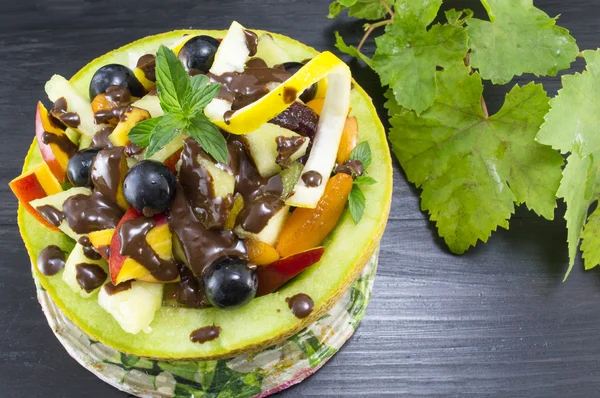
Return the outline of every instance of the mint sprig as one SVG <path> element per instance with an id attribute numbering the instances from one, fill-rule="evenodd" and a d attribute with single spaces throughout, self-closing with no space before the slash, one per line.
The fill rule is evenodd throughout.
<path id="1" fill-rule="evenodd" d="M 348 206 L 352 217 L 355 224 L 358 224 L 363 217 L 366 205 L 366 198 L 360 186 L 363 185 L 374 185 L 377 181 L 372 177 L 364 174 L 355 178 L 353 186 L 348 198 Z M 369 143 L 366 140 L 357 145 L 351 154 L 350 159 L 360 161 L 362 164 L 365 172 L 371 163 L 372 155 Z"/>
<path id="2" fill-rule="evenodd" d="M 216 161 L 224 163 L 228 161 L 228 153 L 225 139 L 217 127 L 204 115 L 203 110 L 217 95 L 221 84 L 211 84 L 207 76 L 199 75 L 190 78 L 181 63 L 171 49 L 161 45 L 156 55 L 156 66 L 157 88 L 160 105 L 164 112 L 164 116 L 143 121 L 132 128 L 128 135 L 131 141 L 142 148 L 147 147 L 145 157 L 149 158 L 174 139 L 182 134 L 187 134 L 198 142 Z"/>

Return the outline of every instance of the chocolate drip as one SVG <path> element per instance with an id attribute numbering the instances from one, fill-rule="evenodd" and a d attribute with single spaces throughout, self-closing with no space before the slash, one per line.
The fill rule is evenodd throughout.
<path id="1" fill-rule="evenodd" d="M 293 131 L 301 135 L 312 139 L 316 134 L 319 118 L 316 112 L 309 107 L 297 101 L 292 103 L 289 107 L 270 121 L 272 123 Z"/>
<path id="2" fill-rule="evenodd" d="M 138 68 L 143 72 L 146 79 L 152 82 L 156 82 L 155 66 L 156 68 L 156 57 L 152 54 L 146 54 L 139 58 L 137 63 L 136 68 Z"/>
<path id="3" fill-rule="evenodd" d="M 65 254 L 59 247 L 54 245 L 50 245 L 43 249 L 40 253 L 37 259 L 37 268 L 43 275 L 50 276 L 56 275 L 65 265 Z"/>
<path id="4" fill-rule="evenodd" d="M 271 195 L 267 195 L 252 202 L 243 209 L 239 214 L 237 220 L 238 224 L 246 231 L 254 233 L 258 233 L 263 230 L 269 221 L 285 204 L 277 197 Z"/>
<path id="5" fill-rule="evenodd" d="M 221 83 L 221 89 L 217 97 L 232 102 L 232 110 L 238 110 L 249 104 L 254 102 L 269 92 L 268 84 L 273 82 L 282 83 L 293 74 L 284 70 L 267 67 L 263 60 L 251 60 L 246 65 L 246 69 L 242 72 L 231 72 L 225 73 L 219 76 L 209 73 L 206 75 L 214 82 Z"/>
<path id="6" fill-rule="evenodd" d="M 169 225 L 181 245 L 187 263 L 192 270 L 195 276 L 199 276 L 203 275 L 205 268 L 218 258 L 225 255 L 247 258 L 245 243 L 237 238 L 231 231 L 223 230 L 207 229 L 202 222 L 198 220 L 181 186 L 178 184 L 175 196 L 169 211 Z"/>
<path id="7" fill-rule="evenodd" d="M 190 336 L 190 340 L 195 343 L 199 343 L 202 344 L 208 341 L 214 340 L 214 339 L 218 338 L 221 330 L 221 328 L 213 325 L 213 326 L 202 327 L 191 332 Z"/>
<path id="8" fill-rule="evenodd" d="M 133 157 L 140 154 L 145 149 L 137 145 L 132 142 L 129 142 L 125 148 L 125 154 L 129 157 Z"/>
<path id="9" fill-rule="evenodd" d="M 104 94 L 109 106 L 101 109 L 95 112 L 94 117 L 96 124 L 102 124 L 106 123 L 117 124 L 121 117 L 128 109 L 132 102 L 131 91 L 126 87 L 113 85 L 107 88 L 106 92 Z"/>
<path id="10" fill-rule="evenodd" d="M 108 245 L 104 246 L 101 246 L 97 248 L 97 250 L 103 258 L 108 260 L 110 257 L 110 246 Z"/>
<path id="11" fill-rule="evenodd" d="M 88 293 L 90 293 L 100 286 L 106 281 L 107 275 L 105 271 L 99 265 L 95 264 L 85 263 L 76 264 L 76 279 L 79 285 Z"/>
<path id="12" fill-rule="evenodd" d="M 345 161 L 342 165 L 338 165 L 334 168 L 336 173 L 343 173 L 348 174 L 354 177 L 357 177 L 362 175 L 364 171 L 363 163 L 359 160 L 352 159 Z"/>
<path id="13" fill-rule="evenodd" d="M 66 98 L 62 97 L 55 102 L 51 114 L 57 119 L 65 125 L 72 128 L 77 128 L 80 124 L 80 118 L 78 114 L 74 112 L 67 112 L 67 107 L 68 109 Z"/>
<path id="14" fill-rule="evenodd" d="M 166 260 L 160 257 L 147 242 L 146 237 L 149 231 L 157 225 L 153 218 L 143 217 L 126 221 L 119 227 L 119 238 L 121 243 L 120 254 L 131 258 L 149 270 L 154 277 L 161 281 L 169 281 L 175 279 L 178 274 L 177 264 L 171 260 Z"/>
<path id="15" fill-rule="evenodd" d="M 298 93 L 296 89 L 289 87 L 285 87 L 283 91 L 283 99 L 285 104 L 292 104 L 297 99 Z"/>
<path id="16" fill-rule="evenodd" d="M 247 48 L 248 48 L 250 58 L 251 57 L 255 55 L 256 55 L 257 51 L 258 43 L 258 36 L 253 32 L 249 30 L 244 30 L 245 39 Z"/>
<path id="17" fill-rule="evenodd" d="M 64 219 L 65 218 L 63 212 L 50 205 L 45 205 L 37 207 L 36 206 L 36 210 L 51 224 L 56 227 L 59 227 Z"/>
<path id="18" fill-rule="evenodd" d="M 73 231 L 79 234 L 85 234 L 93 231 L 97 231 L 110 228 L 115 228 L 123 215 L 123 211 L 112 201 L 106 198 L 98 192 L 94 192 L 90 195 L 79 194 L 69 197 L 64 203 L 63 208 L 63 212 L 66 222 Z"/>
<path id="19" fill-rule="evenodd" d="M 100 130 L 96 133 L 94 135 L 92 139 L 92 147 L 104 149 L 107 148 L 112 148 L 113 146 L 112 142 L 109 140 L 109 136 L 113 133 L 114 128 L 109 126 L 110 127 L 105 127 Z"/>
<path id="20" fill-rule="evenodd" d="M 186 266 L 182 264 L 179 268 L 180 281 L 177 285 L 175 293 L 173 295 L 177 302 L 187 307 L 202 308 L 206 307 L 207 305 L 204 300 L 204 293 L 202 280 L 194 276 L 193 272 Z"/>
<path id="21" fill-rule="evenodd" d="M 100 151 L 96 156 L 92 165 L 91 173 L 91 177 L 94 187 L 94 191 L 106 197 L 116 204 L 116 198 L 118 190 L 121 185 L 123 176 L 122 174 L 126 171 L 126 164 L 125 155 L 123 147 L 115 147 L 113 148 L 106 148 Z"/>
<path id="22" fill-rule="evenodd" d="M 277 136 L 276 139 L 277 149 L 278 155 L 276 159 L 276 163 L 283 168 L 289 167 L 291 163 L 291 156 L 299 150 L 307 139 L 304 137 L 300 137 L 294 136 L 290 137 L 282 136 Z"/>
<path id="23" fill-rule="evenodd" d="M 304 173 L 301 177 L 302 180 L 307 187 L 312 188 L 320 186 L 322 182 L 322 176 L 319 172 L 311 170 Z"/>
<path id="24" fill-rule="evenodd" d="M 105 292 L 110 296 L 114 295 L 127 290 L 131 289 L 132 285 L 132 282 L 133 281 L 129 280 L 115 285 L 111 282 L 107 283 L 104 287 Z"/>
<path id="25" fill-rule="evenodd" d="M 194 139 L 188 138 L 185 142 L 183 150 L 181 154 L 181 165 L 178 176 L 182 187 L 186 196 L 190 201 L 197 217 L 207 228 L 223 228 L 228 217 L 233 203 L 232 194 L 225 197 L 219 197 L 215 195 L 213 178 L 203 165 L 199 163 L 198 158 L 201 156 L 209 160 L 209 156 Z"/>
<path id="26" fill-rule="evenodd" d="M 81 236 L 83 237 L 79 238 L 78 243 L 82 246 L 83 252 L 86 257 L 91 260 L 98 260 L 103 257 L 92 247 L 90 240 L 87 236 Z"/>
<path id="27" fill-rule="evenodd" d="M 57 135 L 53 133 L 45 131 L 42 135 L 41 140 L 43 144 L 47 145 L 54 144 L 63 152 L 67 154 L 69 158 L 73 156 L 78 150 L 78 147 L 70 140 L 66 134 Z"/>
<path id="28" fill-rule="evenodd" d="M 306 318 L 308 316 L 312 313 L 314 307 L 314 303 L 310 296 L 303 293 L 299 293 L 291 297 L 286 298 L 285 300 L 288 304 L 289 308 L 296 317 L 300 319 Z"/>

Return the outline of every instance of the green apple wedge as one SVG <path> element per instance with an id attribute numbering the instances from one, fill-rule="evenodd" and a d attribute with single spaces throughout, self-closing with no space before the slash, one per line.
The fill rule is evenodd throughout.
<path id="1" fill-rule="evenodd" d="M 370 98 L 356 82 L 351 96 L 352 115 L 357 117 L 359 128 L 359 141 L 369 141 L 373 160 L 368 174 L 377 180 L 377 184 L 363 187 L 367 203 L 364 215 L 358 226 L 354 224 L 348 210 L 343 213 L 336 227 L 324 242 L 325 252 L 320 262 L 312 266 L 276 292 L 253 300 L 247 306 L 231 311 L 209 308 L 201 310 L 161 306 L 150 325 L 151 331 L 134 335 L 125 332 L 114 318 L 99 305 L 95 297 L 84 298 L 74 291 L 60 278 L 44 276 L 34 268 L 34 275 L 65 315 L 93 339 L 100 341 L 122 352 L 145 357 L 168 359 L 192 359 L 203 360 L 230 357 L 237 354 L 261 349 L 283 340 L 315 321 L 333 306 L 359 274 L 376 249 L 385 227 L 390 207 L 392 190 L 392 165 L 384 130 Z M 119 63 L 133 68 L 137 59 L 142 55 L 156 52 L 160 44 L 171 46 L 185 35 L 211 35 L 221 39 L 226 31 L 181 30 L 144 38 L 109 53 L 89 63 L 69 81 L 83 96 L 87 91 L 91 77 L 99 67 L 111 63 Z M 20 207 L 18 219 L 22 236 L 33 264 L 44 247 L 54 243 L 65 250 L 71 250 L 74 242 L 62 233 L 50 231 Z M 317 51 L 290 38 L 274 33 L 270 33 L 275 42 L 289 58 L 284 60 L 300 61 L 317 56 Z M 298 319 L 289 310 L 285 299 L 299 293 L 308 294 L 314 300 L 314 310 L 308 318 Z M 222 329 L 219 338 L 202 344 L 192 343 L 188 337 L 194 329 L 217 324 Z M 35 140 L 25 160 L 24 170 L 28 170 L 43 161 Z M 259 36 L 268 32 L 255 30 Z"/>

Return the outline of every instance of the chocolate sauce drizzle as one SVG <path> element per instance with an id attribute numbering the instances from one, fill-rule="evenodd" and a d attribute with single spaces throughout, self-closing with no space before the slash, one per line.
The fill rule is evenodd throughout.
<path id="1" fill-rule="evenodd" d="M 128 109 L 132 102 L 132 98 L 130 90 L 126 87 L 114 85 L 108 87 L 105 93 L 103 94 L 110 105 L 109 108 L 99 110 L 94 114 L 95 124 L 101 124 L 108 123 L 116 125 L 122 116 Z"/>
<path id="2" fill-rule="evenodd" d="M 42 143 L 46 145 L 54 144 L 63 152 L 67 154 L 70 159 L 73 155 L 77 152 L 78 148 L 68 137 L 66 134 L 57 135 L 53 133 L 45 131 L 42 135 L 41 138 Z"/>
<path id="3" fill-rule="evenodd" d="M 64 219 L 64 213 L 57 209 L 51 205 L 43 205 L 35 208 L 52 226 L 59 227 Z"/>
<path id="4" fill-rule="evenodd" d="M 363 163 L 359 160 L 351 159 L 346 161 L 341 165 L 336 165 L 335 170 L 336 173 L 344 173 L 352 176 L 353 177 L 357 177 L 362 175 L 364 171 Z"/>
<path id="5" fill-rule="evenodd" d="M 107 275 L 103 268 L 96 264 L 88 263 L 83 263 L 79 264 L 76 264 L 76 279 L 79 285 L 88 293 L 90 293 L 100 286 L 106 281 Z"/>
<path id="6" fill-rule="evenodd" d="M 322 176 L 319 172 L 312 170 L 304 173 L 301 177 L 302 180 L 307 187 L 312 188 L 320 186 L 322 182 Z"/>
<path id="7" fill-rule="evenodd" d="M 195 343 L 199 343 L 202 344 L 208 341 L 210 341 L 218 338 L 220 334 L 221 328 L 213 325 L 214 326 L 208 326 L 197 329 L 191 332 L 190 336 L 190 340 Z"/>
<path id="8" fill-rule="evenodd" d="M 72 128 L 77 128 L 80 124 L 80 118 L 78 114 L 74 112 L 67 112 L 68 107 L 66 99 L 62 97 L 55 102 L 52 110 L 50 111 L 53 116 L 65 125 Z"/>
<path id="9" fill-rule="evenodd" d="M 104 149 L 105 148 L 112 148 L 113 146 L 112 142 L 110 141 L 109 136 L 113 133 L 114 127 L 107 126 L 96 132 L 92 138 L 92 147 Z"/>
<path id="10" fill-rule="evenodd" d="M 131 258 L 147 268 L 156 279 L 162 281 L 170 281 L 176 279 L 178 273 L 178 269 L 177 265 L 174 261 L 161 258 L 146 241 L 146 237 L 149 231 L 157 225 L 153 218 L 143 217 L 138 218 L 126 221 L 121 225 L 118 232 L 121 244 L 120 254 Z"/>
<path id="11" fill-rule="evenodd" d="M 245 39 L 247 48 L 248 48 L 250 58 L 251 57 L 255 55 L 256 55 L 257 51 L 258 43 L 258 36 L 253 32 L 249 30 L 244 30 Z"/>
<path id="12" fill-rule="evenodd" d="M 138 68 L 143 72 L 146 79 L 152 82 L 156 82 L 155 66 L 156 68 L 156 59 L 155 55 L 151 54 L 145 54 L 139 58 L 137 63 L 136 68 Z"/>
<path id="13" fill-rule="evenodd" d="M 127 290 L 131 289 L 132 285 L 132 280 L 129 280 L 115 285 L 111 282 L 107 283 L 104 287 L 105 292 L 110 296 L 114 295 Z"/>
<path id="14" fill-rule="evenodd" d="M 38 269 L 43 275 L 50 276 L 56 275 L 60 270 L 62 270 L 65 264 L 65 253 L 59 247 L 54 245 L 50 245 L 43 249 L 38 256 L 36 264 Z"/>
<path id="15" fill-rule="evenodd" d="M 310 296 L 303 293 L 299 293 L 291 297 L 286 298 L 285 300 L 288 304 L 289 308 L 296 317 L 300 319 L 306 318 L 308 316 L 312 313 L 314 307 L 314 303 Z"/>
<path id="16" fill-rule="evenodd" d="M 102 257 L 92 246 L 90 240 L 87 236 L 81 236 L 83 237 L 79 238 L 78 242 L 82 247 L 83 252 L 85 256 L 86 257 L 91 260 L 98 260 L 102 258 Z"/>
<path id="17" fill-rule="evenodd" d="M 98 192 L 94 192 L 90 195 L 78 194 L 70 197 L 64 202 L 63 209 L 63 213 L 68 226 L 76 233 L 81 234 L 85 234 L 93 231 L 97 231 L 110 228 L 115 228 L 123 215 L 123 212 L 118 205 Z"/>
<path id="18" fill-rule="evenodd" d="M 291 163 L 291 156 L 299 150 L 306 141 L 306 137 L 301 137 L 293 136 L 291 137 L 281 136 L 276 137 L 277 150 L 278 154 L 276 158 L 276 162 L 280 167 L 285 168 L 289 167 Z"/>
<path id="19" fill-rule="evenodd" d="M 123 147 L 114 147 L 112 148 L 106 148 L 100 151 L 96 156 L 92 165 L 91 172 L 91 179 L 93 183 L 95 193 L 98 193 L 116 203 L 116 199 L 117 193 L 122 183 L 124 177 L 122 174 L 127 171 L 125 153 Z"/>

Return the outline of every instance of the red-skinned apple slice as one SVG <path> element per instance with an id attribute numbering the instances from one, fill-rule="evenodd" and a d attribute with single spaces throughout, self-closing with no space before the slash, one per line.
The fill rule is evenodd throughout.
<path id="1" fill-rule="evenodd" d="M 283 285 L 283 284 L 320 260 L 324 252 L 325 247 L 317 247 L 312 249 L 281 259 L 267 266 L 258 267 L 257 271 L 258 279 L 258 285 L 256 297 L 263 296 L 273 292 Z"/>
<path id="2" fill-rule="evenodd" d="M 111 279 L 114 285 L 133 279 L 149 282 L 160 283 L 164 283 L 167 281 L 160 281 L 154 278 L 149 270 L 141 264 L 131 258 L 121 254 L 121 242 L 119 236 L 119 232 L 123 223 L 144 216 L 134 208 L 130 208 L 125 214 L 117 226 L 111 240 L 110 249 L 109 267 Z M 172 257 L 172 240 L 166 216 L 163 214 L 153 216 L 155 225 L 146 237 L 147 242 L 160 257 Z"/>
<path id="3" fill-rule="evenodd" d="M 41 163 L 33 169 L 21 175 L 10 182 L 9 186 L 23 207 L 41 223 L 52 230 L 58 231 L 58 229 L 51 224 L 37 211 L 30 205 L 31 201 L 52 195 L 62 191 L 62 187 L 46 163 Z"/>
<path id="4" fill-rule="evenodd" d="M 64 140 L 65 145 L 69 145 L 71 141 L 63 130 L 57 127 L 50 121 L 48 112 L 40 101 L 37 105 L 36 116 L 35 131 L 38 144 L 42 157 L 54 175 L 61 184 L 66 183 L 66 171 L 69 159 L 72 154 L 67 153 L 65 150 L 69 146 L 62 147 L 58 144 L 53 142 L 48 144 L 44 143 L 43 137 L 46 132 L 55 136 L 60 140 Z M 76 145 L 72 144 L 73 152 L 77 149 Z"/>

